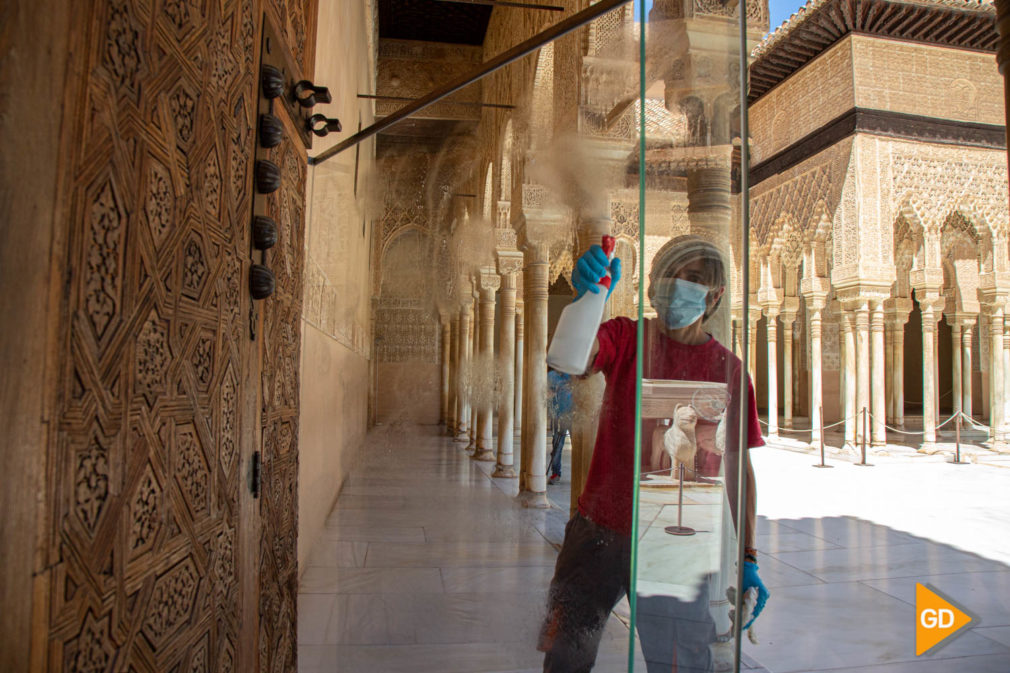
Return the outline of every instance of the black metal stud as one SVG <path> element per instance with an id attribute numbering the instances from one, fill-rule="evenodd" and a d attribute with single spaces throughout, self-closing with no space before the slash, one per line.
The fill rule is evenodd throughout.
<path id="1" fill-rule="evenodd" d="M 293 86 L 293 97 L 301 106 L 307 108 L 312 107 L 319 103 L 329 104 L 332 100 L 331 95 L 327 87 L 317 86 L 311 82 L 306 80 L 301 80 Z"/>
<path id="2" fill-rule="evenodd" d="M 267 148 L 271 148 L 280 144 L 284 136 L 284 132 L 282 123 L 280 119 L 274 115 L 268 113 L 260 114 L 259 121 L 259 142 L 262 147 Z"/>
<path id="3" fill-rule="evenodd" d="M 259 250 L 264 250 L 272 248 L 277 243 L 277 229 L 275 221 L 269 217 L 261 215 L 256 215 L 253 220 L 252 227 L 252 238 L 254 247 Z"/>
<path id="4" fill-rule="evenodd" d="M 280 187 L 281 179 L 280 169 L 275 163 L 264 159 L 255 161 L 255 179 L 257 191 L 262 194 L 268 194 L 274 192 Z"/>
<path id="5" fill-rule="evenodd" d="M 338 118 L 329 118 L 322 114 L 314 114 L 306 122 L 308 129 L 318 137 L 324 137 L 331 132 L 342 132 L 342 126 Z"/>
<path id="6" fill-rule="evenodd" d="M 277 68 L 271 65 L 265 64 L 261 68 L 261 85 L 262 95 L 268 99 L 272 99 L 282 95 L 284 91 L 284 80 L 283 73 Z"/>
<path id="7" fill-rule="evenodd" d="M 266 299 L 274 293 L 276 283 L 274 273 L 268 268 L 259 264 L 253 264 L 250 269 L 250 292 L 253 299 L 258 300 Z"/>

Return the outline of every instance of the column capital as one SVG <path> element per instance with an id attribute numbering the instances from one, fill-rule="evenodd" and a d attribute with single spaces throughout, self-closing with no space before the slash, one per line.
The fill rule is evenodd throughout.
<path id="1" fill-rule="evenodd" d="M 946 314 L 946 318 L 949 325 L 963 329 L 970 329 L 976 322 L 979 314 L 976 312 L 956 312 L 949 312 Z"/>
<path id="2" fill-rule="evenodd" d="M 989 272 L 979 274 L 978 297 L 984 309 L 989 310 L 996 304 L 1005 305 L 1010 297 L 1010 272 Z"/>
<path id="3" fill-rule="evenodd" d="M 814 277 L 802 278 L 800 282 L 800 294 L 804 299 L 808 307 L 813 310 L 823 310 L 826 304 L 827 297 L 831 289 L 830 279 L 825 277 Z"/>
<path id="4" fill-rule="evenodd" d="M 793 323 L 797 317 L 799 309 L 799 297 L 791 296 L 784 297 L 779 318 L 782 323 L 787 326 Z"/>
<path id="5" fill-rule="evenodd" d="M 479 284 L 481 291 L 493 293 L 499 289 L 501 284 L 501 280 L 494 266 L 486 266 L 481 268 L 479 276 Z"/>
<path id="6" fill-rule="evenodd" d="M 911 270 L 909 274 L 910 285 L 915 291 L 917 297 L 920 294 L 929 295 L 941 293 L 943 285 L 943 272 L 942 268 L 936 267 L 927 267 L 929 268 L 915 269 Z"/>
<path id="7" fill-rule="evenodd" d="M 499 249 L 496 254 L 497 256 L 498 274 L 504 275 L 511 274 L 522 270 L 525 255 L 517 249 Z"/>

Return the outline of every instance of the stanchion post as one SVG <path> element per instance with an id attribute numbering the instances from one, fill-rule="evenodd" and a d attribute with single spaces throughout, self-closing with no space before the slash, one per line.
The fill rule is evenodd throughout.
<path id="1" fill-rule="evenodd" d="M 867 408 L 863 406 L 861 410 L 862 414 L 862 431 L 861 454 L 861 461 L 854 464 L 858 466 L 871 466 L 873 465 L 866 462 L 866 439 L 868 422 L 867 413 Z"/>
<path id="2" fill-rule="evenodd" d="M 679 536 L 687 536 L 694 535 L 696 531 L 693 528 L 682 526 L 683 496 L 683 487 L 685 475 L 685 466 L 682 462 L 679 468 L 678 503 L 678 524 L 675 526 L 668 526 L 663 529 L 668 534 Z"/>
<path id="3" fill-rule="evenodd" d="M 969 464 L 969 461 L 962 461 L 960 453 L 961 423 L 963 412 L 958 411 L 956 421 L 956 447 L 955 456 L 952 464 L 960 465 Z"/>
<path id="4" fill-rule="evenodd" d="M 819 407 L 820 412 L 819 416 L 820 434 L 819 432 L 820 444 L 820 454 L 821 460 L 820 464 L 813 465 L 814 467 L 821 468 L 833 468 L 833 466 L 825 464 L 825 451 L 824 436 L 823 407 Z"/>

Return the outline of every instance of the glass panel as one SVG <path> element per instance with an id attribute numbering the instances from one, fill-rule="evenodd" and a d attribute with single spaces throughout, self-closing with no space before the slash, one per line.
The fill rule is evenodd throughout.
<path id="1" fill-rule="evenodd" d="M 697 672 L 735 669 L 737 653 L 733 624 L 740 552 L 736 521 L 740 476 L 750 473 L 748 452 L 737 450 L 762 444 L 753 395 L 732 326 L 748 309 L 741 276 L 748 262 L 742 239 L 740 115 L 741 26 L 734 6 L 688 0 L 656 1 L 648 12 L 640 10 L 642 74 L 638 149 L 629 168 L 639 180 L 638 274 L 640 281 L 637 321 L 611 323 L 601 328 L 599 367 L 609 366 L 610 345 L 634 338 L 636 343 L 635 400 L 606 395 L 600 433 L 617 442 L 634 441 L 637 453 L 632 540 L 631 643 L 638 656 L 629 659 L 629 670 Z M 612 422 L 606 407 L 630 409 L 633 402 L 637 434 Z M 756 597 L 754 589 L 746 593 L 745 616 Z M 740 519 L 753 530 L 753 514 Z"/>

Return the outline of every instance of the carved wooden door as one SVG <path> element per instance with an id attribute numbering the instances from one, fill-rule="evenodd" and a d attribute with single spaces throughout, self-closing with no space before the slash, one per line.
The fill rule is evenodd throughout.
<path id="1" fill-rule="evenodd" d="M 39 600 L 34 660 L 49 671 L 294 671 L 297 426 L 304 152 L 294 139 L 273 150 L 286 175 L 270 207 L 285 228 L 271 265 L 279 279 L 276 296 L 259 303 L 249 298 L 250 242 L 260 39 L 265 14 L 279 26 L 283 45 L 301 65 L 310 62 L 314 0 L 83 0 L 73 3 L 74 34 L 64 96 L 63 168 L 58 207 L 65 225 L 65 258 L 58 273 L 63 291 L 54 355 L 56 361 L 41 554 L 45 571 L 38 579 Z M 264 498 L 254 501 L 250 486 L 254 452 L 264 452 Z"/>

